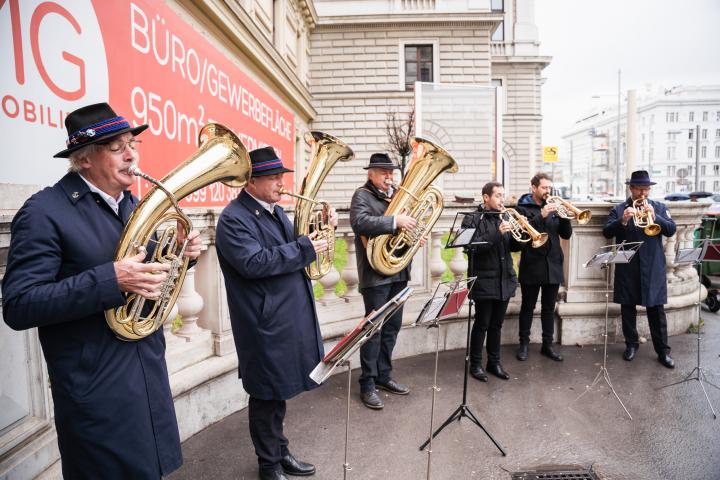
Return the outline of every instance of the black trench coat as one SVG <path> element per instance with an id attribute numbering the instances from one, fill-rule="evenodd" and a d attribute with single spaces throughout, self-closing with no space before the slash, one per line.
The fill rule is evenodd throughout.
<path id="1" fill-rule="evenodd" d="M 225 280 L 233 334 L 239 361 L 239 374 L 245 390 L 253 397 L 266 400 L 283 400 L 319 386 L 308 376 L 323 357 L 323 346 L 316 313 L 312 287 L 304 272 L 304 267 L 315 261 L 316 255 L 308 236 L 295 237 L 292 225 L 281 207 L 275 206 L 276 219 L 244 190 L 223 211 L 218 222 L 216 242 L 218 257 Z"/>
<path id="2" fill-rule="evenodd" d="M 607 238 L 615 237 L 615 243 L 640 241 L 644 242 L 638 251 L 628 264 L 617 264 L 615 268 L 613 302 L 620 304 L 642 305 L 647 307 L 661 305 L 667 303 L 667 291 L 666 264 L 662 241 L 662 236 L 670 237 L 676 233 L 676 226 L 664 204 L 649 199 L 656 213 L 655 223 L 661 226 L 661 234 L 651 237 L 647 236 L 642 229 L 635 227 L 633 218 L 625 228 L 621 222 L 625 208 L 633 203 L 629 199 L 611 209 L 606 225 L 603 230 L 603 234 Z"/>
<path id="3" fill-rule="evenodd" d="M 64 478 L 156 479 L 177 469 L 182 462 L 178 430 L 165 360 L 165 342 L 162 329 L 140 341 L 130 342 L 119 340 L 105 323 L 104 310 L 122 305 L 125 299 L 118 287 L 112 262 L 122 229 L 137 201 L 128 191 L 120 204 L 121 218 L 74 173 L 69 173 L 53 186 L 33 195 L 18 212 L 12 223 L 7 269 L 2 284 L 4 321 L 12 328 L 18 330 L 37 327 L 48 369 Z"/>

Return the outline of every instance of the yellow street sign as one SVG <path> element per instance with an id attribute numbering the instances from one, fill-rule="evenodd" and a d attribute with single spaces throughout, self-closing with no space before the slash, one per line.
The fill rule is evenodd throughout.
<path id="1" fill-rule="evenodd" d="M 543 162 L 548 163 L 553 163 L 558 161 L 558 146 L 547 146 L 543 148 Z"/>

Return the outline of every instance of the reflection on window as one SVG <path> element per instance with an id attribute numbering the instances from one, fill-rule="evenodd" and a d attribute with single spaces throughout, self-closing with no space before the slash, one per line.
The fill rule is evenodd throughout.
<path id="1" fill-rule="evenodd" d="M 491 10 L 494 12 L 504 12 L 504 0 L 491 0 Z"/>
<path id="2" fill-rule="evenodd" d="M 406 90 L 414 90 L 414 81 L 433 82 L 433 45 L 405 45 L 405 82 Z"/>
<path id="3" fill-rule="evenodd" d="M 491 37 L 491 41 L 497 42 L 501 42 L 504 41 L 504 21 L 500 23 L 500 24 L 497 28 L 493 33 Z"/>

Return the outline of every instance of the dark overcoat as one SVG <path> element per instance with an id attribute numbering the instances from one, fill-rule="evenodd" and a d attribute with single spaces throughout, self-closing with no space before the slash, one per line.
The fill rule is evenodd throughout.
<path id="1" fill-rule="evenodd" d="M 509 232 L 501 234 L 499 227 L 501 221 L 498 211 L 486 211 L 481 207 L 472 215 L 466 216 L 463 220 L 463 227 L 476 229 L 472 239 L 473 242 L 484 242 L 474 246 L 471 260 L 468 264 L 468 275 L 477 277 L 471 292 L 471 297 L 475 300 L 507 300 L 515 295 L 518 282 L 513 263 L 511 252 L 521 250 L 523 245 L 515 240 Z"/>
<path id="2" fill-rule="evenodd" d="M 182 462 L 178 430 L 165 359 L 165 340 L 161 329 L 142 340 L 131 342 L 119 340 L 105 323 L 104 310 L 124 304 L 126 298 L 119 290 L 113 264 L 114 252 L 124 225 L 138 200 L 125 191 L 118 216 L 76 173 L 69 173 L 53 186 L 39 192 L 26 201 L 13 220 L 7 268 L 2 285 L 4 321 L 12 328 L 18 330 L 37 327 L 48 369 L 64 478 L 156 479 L 178 468 Z"/>
<path id="3" fill-rule="evenodd" d="M 661 236 L 671 237 L 676 231 L 676 226 L 664 204 L 660 202 L 649 200 L 655 211 L 656 216 L 654 222 L 661 226 L 661 235 L 647 236 L 642 229 L 635 227 L 634 219 L 630 219 L 626 227 L 621 224 L 625 208 L 632 205 L 632 199 L 619 204 L 611 210 L 606 224 L 602 232 L 606 238 L 615 237 L 615 243 L 628 242 L 644 242 L 628 264 L 616 264 L 615 269 L 613 302 L 620 304 L 642 305 L 646 307 L 666 304 L 667 298 L 666 261 Z"/>
<path id="4" fill-rule="evenodd" d="M 314 248 L 307 236 L 295 237 L 292 224 L 281 207 L 275 206 L 275 218 L 244 190 L 223 210 L 218 223 L 216 241 L 218 257 L 225 281 L 232 327 L 239 363 L 239 374 L 245 390 L 253 397 L 266 400 L 283 400 L 319 386 L 308 376 L 323 357 L 323 348 L 311 283 L 305 275 L 304 268 L 316 259 Z"/>
<path id="5" fill-rule="evenodd" d="M 537 248 L 533 248 L 529 245 L 522 250 L 519 267 L 519 283 L 526 285 L 562 284 L 564 280 L 563 266 L 564 256 L 560 243 L 560 238 L 569 239 L 572 234 L 572 228 L 570 220 L 559 217 L 555 211 L 543 219 L 540 209 L 546 204 L 544 200 L 540 206 L 534 200 L 531 193 L 522 196 L 518 202 L 517 208 L 518 212 L 528 218 L 529 223 L 539 232 L 548 234 L 548 239 L 545 244 Z"/>
<path id="6" fill-rule="evenodd" d="M 394 224 L 393 217 L 384 215 L 390 202 L 390 198 L 386 197 L 384 193 L 380 191 L 368 180 L 366 184 L 356 190 L 351 200 L 350 217 L 351 226 L 355 236 L 356 258 L 360 289 L 398 282 L 407 282 L 410 278 L 411 263 L 403 270 L 392 276 L 385 276 L 375 271 L 371 266 L 367 258 L 366 243 L 370 238 L 386 234 L 394 234 L 398 230 L 393 228 Z"/>

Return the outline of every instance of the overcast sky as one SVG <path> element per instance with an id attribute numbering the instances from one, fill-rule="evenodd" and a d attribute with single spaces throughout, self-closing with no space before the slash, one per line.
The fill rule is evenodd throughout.
<path id="1" fill-rule="evenodd" d="M 561 137 L 578 120 L 598 102 L 617 104 L 617 71 L 621 68 L 623 98 L 627 89 L 634 88 L 641 94 L 647 84 L 668 88 L 681 84 L 689 85 L 720 84 L 720 0 L 535 0 L 535 13 L 541 45 L 539 53 L 553 57 L 551 64 L 542 72 L 546 80 L 542 88 L 543 145 L 559 145 L 563 157 Z M 592 95 L 604 95 L 599 99 L 592 99 Z"/>

